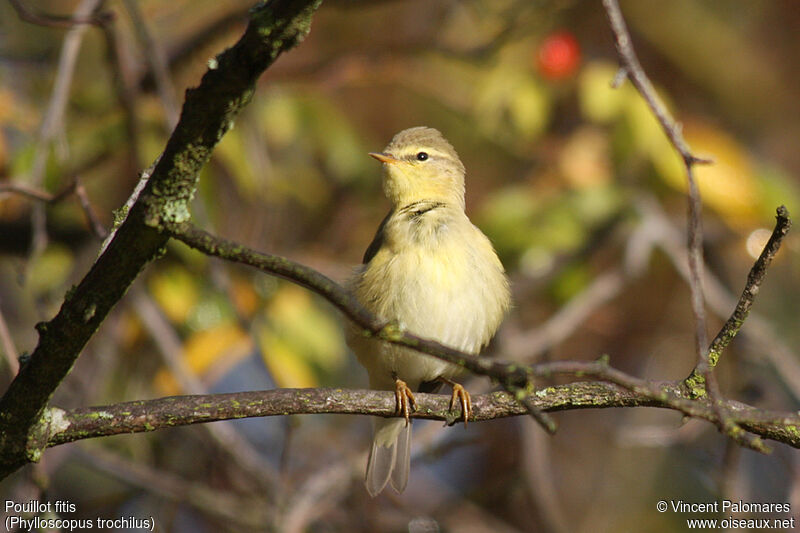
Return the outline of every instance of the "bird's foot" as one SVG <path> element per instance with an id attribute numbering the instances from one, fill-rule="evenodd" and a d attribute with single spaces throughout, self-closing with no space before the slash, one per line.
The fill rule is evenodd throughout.
<path id="1" fill-rule="evenodd" d="M 396 377 L 395 383 L 396 412 L 403 415 L 408 426 L 409 422 L 409 418 L 410 412 L 416 410 L 416 403 L 412 391 L 404 381 Z"/>
<path id="2" fill-rule="evenodd" d="M 438 377 L 439 380 L 451 386 L 453 390 L 449 408 L 452 413 L 457 403 L 459 403 L 461 407 L 461 411 L 465 428 L 467 427 L 468 419 L 472 417 L 472 406 L 471 397 L 468 391 L 461 385 L 449 379 L 442 377 Z M 455 418 L 456 422 L 459 418 Z"/>

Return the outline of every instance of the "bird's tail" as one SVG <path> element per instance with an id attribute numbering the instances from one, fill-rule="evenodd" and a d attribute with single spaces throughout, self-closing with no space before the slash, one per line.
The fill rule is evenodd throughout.
<path id="1" fill-rule="evenodd" d="M 368 493 L 373 497 L 379 494 L 390 480 L 393 488 L 398 492 L 402 492 L 407 484 L 410 467 L 410 452 L 411 424 L 400 418 L 377 418 L 375 422 L 373 443 L 367 467 L 365 483 Z"/>

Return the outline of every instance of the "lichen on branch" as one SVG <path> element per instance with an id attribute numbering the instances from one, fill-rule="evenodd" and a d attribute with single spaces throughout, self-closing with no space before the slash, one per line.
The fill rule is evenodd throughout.
<path id="1" fill-rule="evenodd" d="M 236 116 L 251 99 L 257 78 L 283 52 L 300 43 L 310 29 L 311 18 L 322 0 L 274 0 L 252 8 L 250 22 L 243 36 L 236 44 L 219 55 L 196 88 L 188 90 L 180 119 L 144 188 L 88 273 L 69 294 L 55 318 L 37 327 L 40 335 L 37 346 L 0 400 L 0 479 L 25 463 L 37 460 L 47 443 L 41 430 L 46 407 L 56 389 L 69 372 L 83 348 L 113 307 L 147 264 L 159 255 L 169 237 L 159 231 L 162 223 L 188 220 L 189 204 L 195 193 L 199 173 L 217 143 L 231 127 Z"/>

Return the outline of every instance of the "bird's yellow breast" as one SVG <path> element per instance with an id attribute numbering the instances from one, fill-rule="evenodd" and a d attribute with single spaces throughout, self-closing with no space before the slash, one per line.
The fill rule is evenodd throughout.
<path id="1" fill-rule="evenodd" d="M 439 206 L 430 209 L 423 205 L 420 215 L 413 212 L 397 213 L 389 217 L 383 227 L 380 248 L 357 276 L 354 287 L 356 296 L 363 305 L 383 319 L 397 321 L 412 332 L 469 352 L 477 352 L 490 338 L 498 326 L 508 306 L 509 292 L 503 268 L 487 238 L 476 228 L 460 210 Z"/>

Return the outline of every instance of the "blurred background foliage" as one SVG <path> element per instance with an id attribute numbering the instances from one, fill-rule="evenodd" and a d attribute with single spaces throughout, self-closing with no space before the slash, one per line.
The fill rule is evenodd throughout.
<path id="1" fill-rule="evenodd" d="M 256 96 L 204 169 L 193 210 L 197 223 L 222 236 L 303 262 L 342 282 L 357 263 L 387 208 L 380 186 L 380 167 L 365 153 L 381 149 L 397 131 L 417 124 L 439 128 L 453 144 L 468 168 L 467 212 L 493 241 L 513 281 L 515 307 L 490 352 L 506 359 L 593 359 L 606 352 L 621 369 L 653 379 L 681 379 L 693 368 L 693 328 L 682 256 L 686 209 L 684 172 L 656 121 L 630 84 L 612 90 L 617 61 L 600 2 L 511 0 L 403 1 L 330 0 L 318 11 L 308 40 L 278 61 L 261 80 Z M 792 502 L 794 515 L 800 512 L 800 457 L 782 445 L 768 458 L 730 446 L 710 426 L 652 409 L 561 413 L 559 433 L 548 439 L 526 418 L 470 425 L 468 431 L 418 423 L 410 486 L 405 494 L 369 499 L 361 484 L 369 431 L 367 418 L 322 416 L 249 420 L 80 443 L 49 450 L 41 463 L 0 483 L 4 499 L 67 499 L 77 504 L 76 517 L 154 516 L 163 531 L 435 531 L 671 531 L 682 527 L 683 516 L 654 511 L 659 499 Z M 33 325 L 54 315 L 68 288 L 85 274 L 101 246 L 71 185 L 79 180 L 94 213 L 106 228 L 165 144 L 185 88 L 195 86 L 211 58 L 241 35 L 251 1 L 109 0 L 98 2 L 112 22 L 85 30 L 72 75 L 58 63 L 69 31 L 21 22 L 9 2 L 0 4 L 0 181 L 63 196 L 46 205 L 19 194 L 0 192 L 0 310 L 6 327 L 0 383 L 8 384 L 16 358 L 37 343 Z M 711 334 L 721 325 L 770 231 L 778 204 L 800 214 L 800 114 L 796 2 L 788 1 L 622 1 L 643 66 L 678 119 L 693 151 L 715 161 L 696 170 L 704 203 Z M 86 349 L 54 402 L 66 408 L 194 392 L 313 386 L 366 387 L 366 377 L 344 345 L 341 318 L 324 302 L 294 285 L 212 260 L 173 242 L 162 259 L 149 266 Z M 800 239 L 790 234 L 755 304 L 762 319 L 751 321 L 723 358 L 720 373 L 725 394 L 764 407 L 796 410 L 800 396 L 798 301 L 800 297 Z M 82 1 L 27 0 L 30 11 L 70 16 Z M 67 78 L 62 116 L 53 94 Z M 469 381 L 474 394 L 489 387 L 482 379 Z"/>

